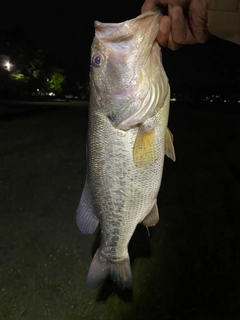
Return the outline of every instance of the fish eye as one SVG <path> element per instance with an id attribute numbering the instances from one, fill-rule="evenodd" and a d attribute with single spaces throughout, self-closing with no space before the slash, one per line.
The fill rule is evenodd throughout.
<path id="1" fill-rule="evenodd" d="M 95 54 L 92 58 L 92 65 L 96 67 L 100 67 L 102 65 L 103 61 L 103 59 L 101 55 L 99 54 Z"/>

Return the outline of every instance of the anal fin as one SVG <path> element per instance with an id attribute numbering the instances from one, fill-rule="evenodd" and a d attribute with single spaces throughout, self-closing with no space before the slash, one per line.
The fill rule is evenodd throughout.
<path id="1" fill-rule="evenodd" d="M 159 213 L 157 204 L 156 201 L 151 211 L 150 212 L 146 217 L 141 223 L 143 226 L 149 227 L 154 226 L 158 223 L 159 219 Z"/>
<path id="2" fill-rule="evenodd" d="M 95 210 L 92 201 L 91 196 L 87 182 L 86 182 L 83 190 L 77 212 L 76 220 L 78 227 L 82 233 L 87 234 L 92 234 L 95 230 L 96 229 L 99 222 L 99 220 L 95 212 Z"/>

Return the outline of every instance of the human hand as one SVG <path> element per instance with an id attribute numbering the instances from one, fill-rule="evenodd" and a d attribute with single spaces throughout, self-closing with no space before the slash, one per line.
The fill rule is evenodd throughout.
<path id="1" fill-rule="evenodd" d="M 157 38 L 158 43 L 163 46 L 175 50 L 185 45 L 190 44 L 202 43 L 206 42 L 210 35 L 207 26 L 207 0 L 145 0 L 145 1 L 142 7 L 142 12 L 149 10 L 154 6 L 159 5 L 159 4 L 168 6 L 168 16 L 163 16 L 160 22 Z"/>

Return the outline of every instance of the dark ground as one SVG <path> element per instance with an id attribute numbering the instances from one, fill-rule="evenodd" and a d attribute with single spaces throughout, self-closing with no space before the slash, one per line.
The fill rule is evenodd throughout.
<path id="1" fill-rule="evenodd" d="M 151 229 L 150 239 L 145 228 L 138 227 L 130 244 L 133 276 L 133 292 L 121 292 L 108 282 L 99 290 L 89 291 L 84 288 L 84 283 L 91 260 L 91 255 L 96 245 L 98 233 L 90 236 L 82 235 L 75 225 L 75 214 L 85 177 L 85 146 L 87 123 L 87 104 L 58 103 L 48 104 L 7 104 L 2 101 L 0 111 L 0 320 L 75 320 L 79 319 L 128 320 L 132 319 L 237 320 L 240 316 L 240 252 L 239 219 L 240 207 L 240 111 L 231 111 L 231 105 L 225 105 L 221 112 L 203 110 L 172 104 L 169 127 L 173 133 L 177 159 L 176 164 L 166 158 L 162 184 L 159 195 L 159 207 L 161 219 L 157 226 Z"/>

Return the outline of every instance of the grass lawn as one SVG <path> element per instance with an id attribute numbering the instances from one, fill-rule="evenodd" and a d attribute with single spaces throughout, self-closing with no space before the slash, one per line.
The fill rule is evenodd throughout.
<path id="1" fill-rule="evenodd" d="M 174 104 L 171 110 L 169 127 L 174 134 L 177 162 L 173 163 L 166 158 L 163 180 L 159 196 L 160 223 L 152 229 L 150 239 L 145 228 L 138 227 L 130 244 L 133 278 L 133 292 L 121 292 L 109 281 L 96 291 L 86 290 L 84 284 L 93 253 L 98 241 L 98 231 L 89 237 L 80 233 L 75 222 L 75 213 L 84 183 L 86 166 L 85 149 L 87 126 L 87 105 L 55 105 L 29 111 L 29 105 L 20 116 L 0 117 L 0 320 L 77 320 L 81 319 L 98 320 L 158 319 L 211 320 L 237 320 L 240 313 L 240 286 L 239 219 L 240 207 L 239 201 L 240 189 L 240 112 L 219 113 L 183 108 Z"/>

